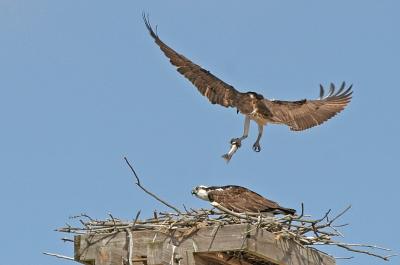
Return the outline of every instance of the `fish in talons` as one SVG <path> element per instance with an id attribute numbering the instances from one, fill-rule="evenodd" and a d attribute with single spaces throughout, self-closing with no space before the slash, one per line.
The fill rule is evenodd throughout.
<path id="1" fill-rule="evenodd" d="M 235 153 L 241 146 L 241 142 L 240 139 L 232 139 L 230 143 L 231 143 L 231 145 L 230 149 L 227 154 L 222 155 L 222 157 L 228 164 L 232 157 Z"/>

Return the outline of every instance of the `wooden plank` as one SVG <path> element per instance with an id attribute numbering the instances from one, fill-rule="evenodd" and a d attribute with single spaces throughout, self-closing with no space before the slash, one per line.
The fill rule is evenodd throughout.
<path id="1" fill-rule="evenodd" d="M 273 233 L 262 230 L 252 230 L 246 239 L 245 248 L 249 253 L 262 257 L 275 263 L 284 265 L 287 264 L 297 264 L 301 265 L 305 264 L 310 265 L 334 265 L 335 261 L 333 258 L 325 254 L 314 249 L 297 244 L 291 240 L 280 239 L 276 239 Z"/>
<path id="2" fill-rule="evenodd" d="M 245 224 L 231 225 L 217 228 L 215 227 L 204 227 L 188 240 L 187 240 L 180 245 L 188 250 L 193 248 L 193 252 L 221 252 L 237 250 L 244 250 L 252 254 L 256 255 L 276 264 L 311 265 L 335 265 L 334 259 L 320 252 L 313 249 L 301 246 L 291 241 L 279 239 L 275 239 L 275 235 L 262 229 L 258 230 L 253 226 Z"/>
<path id="3" fill-rule="evenodd" d="M 193 256 L 195 256 L 196 265 L 200 264 L 209 265 L 217 264 L 222 265 L 252 265 L 252 263 L 250 263 L 244 260 L 241 260 L 235 257 L 232 257 L 226 253 L 222 252 L 208 252 L 204 253 L 197 253 Z"/>
<path id="4" fill-rule="evenodd" d="M 151 242 L 147 244 L 147 261 L 149 265 L 155 265 L 162 264 L 163 252 L 164 246 L 163 242 L 158 241 L 156 242 Z"/>
<path id="5" fill-rule="evenodd" d="M 232 250 L 238 250 L 242 248 L 243 236 L 247 230 L 246 231 L 247 225 L 230 225 L 218 227 L 219 226 L 207 227 L 202 228 L 188 240 L 184 241 L 183 244 L 187 249 L 193 249 L 194 252 L 220 252 Z"/>
<path id="6" fill-rule="evenodd" d="M 245 251 L 272 263 L 284 265 L 335 265 L 334 259 L 322 253 L 310 248 L 306 248 L 288 240 L 276 239 L 272 233 L 262 230 L 257 230 L 256 227 L 246 224 L 238 224 L 234 225 L 204 227 L 200 229 L 187 238 L 175 238 L 172 233 L 168 235 L 159 232 L 151 231 L 132 231 L 133 239 L 132 256 L 139 257 L 147 257 L 148 264 L 169 264 L 192 265 L 196 263 L 196 258 L 193 253 L 219 252 L 236 251 Z M 83 235 L 75 237 L 75 260 L 84 264 L 97 265 L 121 265 L 128 255 L 128 236 L 126 232 L 120 232 L 113 235 Z"/>
<path id="7" fill-rule="evenodd" d="M 127 257 L 127 252 L 125 247 L 126 239 L 126 235 L 123 239 L 119 234 L 124 234 L 125 233 L 118 233 L 118 234 L 108 235 L 97 235 L 79 236 L 75 238 L 76 242 L 75 246 L 79 246 L 79 249 L 75 249 L 75 258 L 77 261 L 85 263 L 90 262 L 93 264 L 93 260 L 95 265 L 109 265 L 114 264 L 114 260 L 120 264 L 122 264 L 121 257 Z"/>
<path id="8" fill-rule="evenodd" d="M 99 262 L 104 262 L 104 257 L 100 260 L 98 260 L 101 253 L 99 253 L 100 247 L 110 248 L 114 254 L 113 257 L 121 256 L 127 258 L 128 254 L 128 237 L 126 232 L 121 232 L 111 235 L 80 235 L 75 237 L 75 260 L 82 263 L 99 265 Z M 164 242 L 168 237 L 161 233 L 157 233 L 153 231 L 132 231 L 133 237 L 133 243 L 132 256 L 147 256 L 147 244 L 157 242 Z"/>

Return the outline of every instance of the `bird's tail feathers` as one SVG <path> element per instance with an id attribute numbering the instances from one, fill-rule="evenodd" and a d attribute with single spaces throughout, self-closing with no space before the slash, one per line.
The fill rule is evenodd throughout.
<path id="1" fill-rule="evenodd" d="M 281 208 L 276 209 L 278 210 L 284 213 L 284 214 L 288 214 L 293 215 L 296 213 L 296 210 L 289 208 L 279 207 Z"/>

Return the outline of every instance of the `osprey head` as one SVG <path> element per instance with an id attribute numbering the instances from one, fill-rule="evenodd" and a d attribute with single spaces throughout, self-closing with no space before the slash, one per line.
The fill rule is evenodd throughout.
<path id="1" fill-rule="evenodd" d="M 264 98 L 262 95 L 254 92 L 248 91 L 250 92 L 245 93 L 250 96 L 251 99 L 255 99 L 254 98 L 259 100 L 263 100 Z"/>
<path id="2" fill-rule="evenodd" d="M 194 195 L 199 198 L 204 200 L 209 201 L 208 195 L 209 189 L 207 186 L 201 185 L 192 189 L 192 195 Z"/>

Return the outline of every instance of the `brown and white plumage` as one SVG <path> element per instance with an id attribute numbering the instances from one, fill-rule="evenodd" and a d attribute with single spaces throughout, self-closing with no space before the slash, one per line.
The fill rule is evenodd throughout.
<path id="1" fill-rule="evenodd" d="M 258 125 L 259 134 L 253 148 L 257 153 L 261 149 L 259 143 L 263 130 L 263 126 L 269 123 L 278 124 L 283 124 L 289 126 L 291 130 L 296 131 L 304 130 L 320 124 L 331 118 L 344 109 L 350 101 L 352 95 L 351 84 L 347 89 L 344 81 L 337 91 L 332 83 L 326 96 L 324 92 L 324 88 L 320 84 L 320 98 L 313 100 L 286 101 L 265 99 L 262 95 L 254 92 L 240 92 L 230 85 L 221 80 L 205 69 L 194 63 L 165 44 L 152 29 L 147 17 L 144 14 L 143 18 L 146 26 L 150 34 L 157 44 L 173 65 L 177 67 L 178 72 L 185 76 L 199 91 L 203 95 L 213 104 L 217 104 L 227 107 L 233 107 L 246 116 L 243 135 L 239 138 L 235 138 L 231 140 L 232 146 L 240 147 L 242 139 L 247 138 L 250 120 L 254 120 Z M 234 152 L 224 155 L 224 158 L 229 161 Z"/>
<path id="2" fill-rule="evenodd" d="M 335 91 L 335 84 L 330 84 L 330 90 L 326 96 L 324 92 L 324 88 L 320 84 L 320 98 L 315 100 L 285 101 L 275 100 L 271 101 L 266 99 L 263 101 L 271 112 L 273 117 L 271 122 L 287 124 L 292 131 L 299 131 L 307 129 L 317 125 L 319 125 L 331 118 L 344 109 L 350 101 L 352 93 L 351 88 L 352 88 L 351 84 L 347 89 L 344 81 L 338 91 Z"/>
<path id="3" fill-rule="evenodd" d="M 235 185 L 229 185 L 227 186 L 213 186 L 209 187 L 205 186 L 197 186 L 192 190 L 192 194 L 204 200 L 209 201 L 212 203 L 217 203 L 222 206 L 232 211 L 239 213 L 248 213 L 271 212 L 276 214 L 280 213 L 289 214 L 294 214 L 296 210 L 292 209 L 283 207 L 274 201 L 268 199 L 262 196 L 255 192 L 243 187 Z"/>

